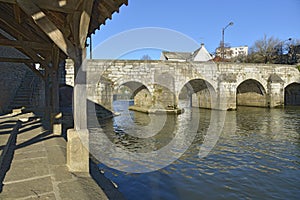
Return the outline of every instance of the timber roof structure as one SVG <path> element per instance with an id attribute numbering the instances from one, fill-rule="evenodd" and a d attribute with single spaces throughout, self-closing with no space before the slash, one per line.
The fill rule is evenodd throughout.
<path id="1" fill-rule="evenodd" d="M 120 7 L 128 4 L 128 0 L 0 0 L 0 46 L 12 47 L 23 53 L 29 59 L 23 58 L 7 58 L 0 55 L 0 62 L 9 62 L 24 63 L 34 71 L 34 63 L 39 63 L 44 67 L 48 67 L 50 62 L 54 67 L 61 61 L 68 57 L 75 59 L 79 57 L 78 53 L 78 49 L 84 49 L 86 45 L 86 39 L 94 33 L 101 25 L 105 25 L 106 19 L 112 19 L 113 13 L 118 12 Z"/>

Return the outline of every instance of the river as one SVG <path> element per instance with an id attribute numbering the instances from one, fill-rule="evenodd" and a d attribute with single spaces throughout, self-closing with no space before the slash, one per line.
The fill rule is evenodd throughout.
<path id="1" fill-rule="evenodd" d="M 116 101 L 114 105 L 115 110 L 121 114 L 117 117 L 101 122 L 101 129 L 114 144 L 124 150 L 135 153 L 145 153 L 159 150 L 171 143 L 177 134 L 182 134 L 187 147 L 186 149 L 179 145 L 178 150 L 179 154 L 169 154 L 174 161 L 160 169 L 151 172 L 139 173 L 132 173 L 123 168 L 121 170 L 113 169 L 111 165 L 99 164 L 99 168 L 103 170 L 105 175 L 118 185 L 118 189 L 124 194 L 125 198 L 130 200 L 141 199 L 151 200 L 200 199 L 300 199 L 300 107 L 291 107 L 283 109 L 273 109 L 241 107 L 236 111 L 221 112 L 202 109 L 185 107 L 185 113 L 179 116 L 169 115 L 160 115 L 152 116 L 127 110 L 128 102 Z M 199 156 L 208 134 L 213 134 L 219 130 L 219 134 L 213 136 L 218 139 L 212 142 L 208 156 Z M 162 167 L 161 162 L 156 166 L 156 160 L 139 164 L 149 171 L 153 168 L 147 166 Z M 91 135 L 96 135 L 100 128 L 96 127 L 90 127 Z M 145 130 L 153 130 L 157 128 L 152 134 L 158 134 L 148 137 L 140 133 L 147 134 Z M 107 150 L 95 148 L 94 154 L 100 158 L 102 154 L 98 152 Z M 99 138 L 93 141 L 93 146 L 102 145 Z M 171 151 L 177 152 L 173 145 Z M 178 159 L 175 157 L 181 154 Z M 164 122 L 162 127 L 160 122 Z M 215 122 L 220 123 L 215 126 Z M 219 127 L 217 131 L 214 127 Z"/>

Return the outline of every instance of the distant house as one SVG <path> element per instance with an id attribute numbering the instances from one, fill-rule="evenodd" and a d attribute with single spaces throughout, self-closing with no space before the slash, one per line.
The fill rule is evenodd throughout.
<path id="1" fill-rule="evenodd" d="M 193 52 L 172 52 L 164 51 L 162 52 L 160 60 L 177 61 L 181 62 L 190 61 L 198 61 L 205 62 L 211 60 L 212 60 L 212 56 L 210 54 L 206 49 L 203 43 L 202 43 L 200 48 Z"/>
<path id="2" fill-rule="evenodd" d="M 225 47 L 224 50 L 224 57 L 225 59 L 229 59 L 240 56 L 247 56 L 248 54 L 248 47 L 246 44 L 245 46 L 233 47 Z M 222 57 L 222 48 L 220 47 L 216 49 L 216 56 L 221 57 Z"/>

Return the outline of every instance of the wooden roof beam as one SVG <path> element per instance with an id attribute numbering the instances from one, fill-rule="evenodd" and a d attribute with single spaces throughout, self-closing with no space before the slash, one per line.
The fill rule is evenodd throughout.
<path id="1" fill-rule="evenodd" d="M 17 48 L 31 47 L 33 49 L 42 50 L 46 50 L 51 51 L 52 46 L 45 43 L 32 42 L 28 41 L 8 40 L 10 39 L 0 39 L 0 46 L 7 46 Z"/>
<path id="2" fill-rule="evenodd" d="M 21 58 L 14 58 L 0 57 L 0 62 L 16 63 L 33 63 L 35 62 L 31 59 Z"/>
<path id="3" fill-rule="evenodd" d="M 79 7 L 78 5 L 84 0 L 34 0 L 34 2 L 33 3 L 37 5 L 41 8 L 46 10 L 50 10 L 55 11 L 66 13 L 72 13 Z M 17 4 L 18 4 L 18 0 L 0 0 L 0 2 L 4 3 Z"/>
<path id="4" fill-rule="evenodd" d="M 79 27 L 80 27 L 79 32 L 79 39 L 80 45 L 82 49 L 85 48 L 87 36 L 88 36 L 89 26 L 91 18 L 93 5 L 94 4 L 94 0 L 85 0 L 82 5 L 83 11 L 81 14 L 80 22 Z"/>
<path id="5" fill-rule="evenodd" d="M 27 15 L 31 17 L 34 21 L 42 30 L 65 54 L 72 58 L 76 58 L 76 53 L 74 45 L 69 41 L 61 31 L 56 27 L 54 23 L 50 21 L 44 12 L 35 4 L 30 0 L 17 0 L 18 3 L 20 7 Z"/>
<path id="6" fill-rule="evenodd" d="M 19 35 L 28 40 L 37 39 L 39 39 L 39 37 L 35 37 L 36 35 L 16 22 L 16 21 L 7 15 L 6 14 L 3 10 L 2 11 L 0 6 L 0 21 L 12 30 L 15 34 Z M 17 36 L 13 34 L 10 33 L 12 32 L 9 32 L 9 34 L 14 36 L 16 39 L 17 37 Z M 41 39 L 40 41 L 42 41 Z"/>
<path id="7" fill-rule="evenodd" d="M 42 58 L 42 55 L 38 55 L 38 53 L 32 49 L 31 48 L 30 46 L 25 46 L 23 43 L 23 41 L 11 40 L 9 40 L 4 36 L 0 34 L 0 41 L 4 42 L 2 46 L 8 46 L 16 48 L 18 50 L 26 56 L 32 59 L 34 62 L 39 63 L 43 66 L 47 67 L 49 62 L 47 62 L 45 60 L 45 58 Z M 14 44 L 13 45 L 13 46 L 10 45 Z M 18 45 L 15 45 L 16 44 Z"/>

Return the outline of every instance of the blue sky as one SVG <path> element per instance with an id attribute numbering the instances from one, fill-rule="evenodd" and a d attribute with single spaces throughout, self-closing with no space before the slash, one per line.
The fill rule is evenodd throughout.
<path id="1" fill-rule="evenodd" d="M 174 30 L 189 37 L 194 40 L 199 44 L 204 43 L 209 52 L 214 52 L 220 42 L 222 28 L 226 26 L 230 21 L 234 21 L 234 25 L 229 27 L 225 30 L 225 43 L 229 43 L 232 46 L 238 46 L 245 45 L 252 46 L 256 40 L 263 38 L 264 34 L 284 40 L 290 37 L 300 39 L 300 0 L 243 0 L 217 0 L 213 1 L 203 0 L 187 0 L 183 1 L 173 0 L 129 0 L 128 6 L 122 6 L 119 13 L 114 14 L 112 20 L 107 20 L 106 25 L 102 25 L 93 37 L 93 48 L 108 40 L 113 36 L 132 29 L 147 27 L 159 27 Z M 141 51 L 136 51 L 121 58 L 137 59 L 144 54 L 149 54 L 152 59 L 158 59 L 160 50 L 147 50 Z M 122 41 L 115 46 L 122 45 Z M 95 58 L 101 58 L 100 54 Z M 196 49 L 190 49 L 191 52 Z"/>

